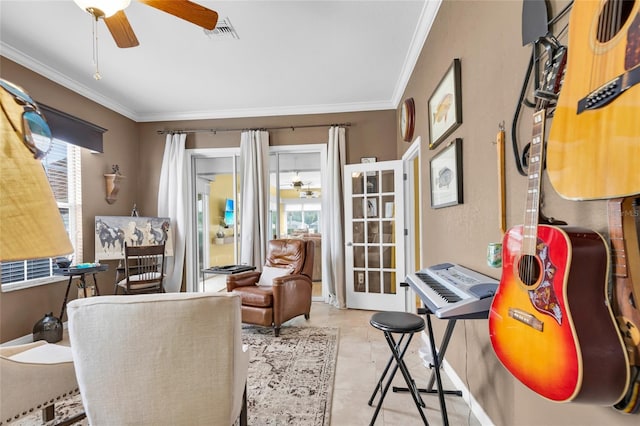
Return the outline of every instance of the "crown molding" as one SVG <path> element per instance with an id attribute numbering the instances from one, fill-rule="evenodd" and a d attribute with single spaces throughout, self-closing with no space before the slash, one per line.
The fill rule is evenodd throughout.
<path id="1" fill-rule="evenodd" d="M 21 52 L 0 40 L 0 55 L 5 57 L 37 73 L 58 84 L 83 96 L 103 106 L 135 121 L 138 121 L 135 112 L 119 103 L 92 90 L 43 63 Z"/>
<path id="2" fill-rule="evenodd" d="M 443 0 L 426 0 L 424 4 L 408 52 L 403 65 L 402 70 L 392 97 L 393 109 L 396 109 L 402 100 L 403 95 L 405 91 L 423 47 L 433 24 L 442 1 Z"/>

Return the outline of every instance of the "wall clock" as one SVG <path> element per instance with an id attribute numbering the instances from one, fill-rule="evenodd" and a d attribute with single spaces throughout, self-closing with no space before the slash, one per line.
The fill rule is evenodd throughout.
<path id="1" fill-rule="evenodd" d="M 404 141 L 409 142 L 412 140 L 413 136 L 414 128 L 415 110 L 415 106 L 413 98 L 408 98 L 404 100 L 401 108 L 400 121 L 400 125 L 401 135 Z"/>

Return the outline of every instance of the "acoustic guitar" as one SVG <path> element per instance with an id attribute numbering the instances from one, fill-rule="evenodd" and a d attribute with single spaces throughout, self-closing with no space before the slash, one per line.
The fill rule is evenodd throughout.
<path id="1" fill-rule="evenodd" d="M 547 150 L 547 172 L 554 189 L 564 198 L 577 200 L 602 199 L 627 196 L 640 193 L 640 101 L 640 0 L 575 0 L 572 7 L 569 25 L 569 36 L 567 70 L 550 131 Z"/>
<path id="2" fill-rule="evenodd" d="M 630 363 L 631 381 L 624 398 L 613 407 L 626 413 L 638 412 L 640 408 L 640 301 L 638 289 L 640 282 L 640 254 L 639 235 L 640 229 L 637 225 L 640 214 L 638 206 L 640 198 L 628 197 L 613 199 L 608 202 L 609 234 L 611 246 L 613 271 L 613 293 L 614 301 L 613 308 L 626 348 Z"/>
<path id="3" fill-rule="evenodd" d="M 531 390 L 552 401 L 561 402 L 575 401 L 604 405 L 613 405 L 622 398 L 630 380 L 627 355 L 607 298 L 609 263 L 609 249 L 601 235 L 586 229 L 574 227 L 559 227 L 539 224 L 540 196 L 547 100 L 538 99 L 534 115 L 533 132 L 529 157 L 528 182 L 524 224 L 509 229 L 503 240 L 503 264 L 501 280 L 489 311 L 489 329 L 492 346 L 498 358 L 508 371 Z M 544 91 L 557 88 L 558 73 L 546 77 L 549 87 Z"/>

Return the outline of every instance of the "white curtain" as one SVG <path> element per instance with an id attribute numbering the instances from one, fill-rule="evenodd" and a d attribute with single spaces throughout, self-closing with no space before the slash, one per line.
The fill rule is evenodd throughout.
<path id="1" fill-rule="evenodd" d="M 269 133 L 265 131 L 250 130 L 241 132 L 240 173 L 242 183 L 241 188 L 241 219 L 242 227 L 240 231 L 240 263 L 255 266 L 259 268 L 265 263 L 269 224 L 268 220 L 269 204 Z"/>
<path id="2" fill-rule="evenodd" d="M 323 213 L 322 217 L 323 223 L 322 229 L 327 235 L 322 244 L 322 255 L 324 268 L 323 273 L 323 278 L 326 282 L 329 296 L 327 302 L 339 308 L 346 308 L 345 262 L 344 235 L 343 230 L 344 226 L 343 217 L 343 172 L 346 161 L 346 133 L 345 128 L 332 126 L 329 131 L 326 174 L 323 178 L 323 192 L 322 203 Z"/>
<path id="3" fill-rule="evenodd" d="M 158 206 L 157 211 L 159 217 L 169 217 L 171 221 L 171 226 L 173 238 L 174 252 L 173 257 L 166 257 L 165 275 L 165 289 L 169 292 L 179 292 L 181 287 L 185 252 L 186 208 L 188 202 L 184 161 L 186 134 L 167 134 L 160 176 L 158 194 Z"/>

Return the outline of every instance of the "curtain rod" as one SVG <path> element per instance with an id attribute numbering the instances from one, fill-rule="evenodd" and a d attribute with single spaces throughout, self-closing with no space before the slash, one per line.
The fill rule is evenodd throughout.
<path id="1" fill-rule="evenodd" d="M 215 134 L 219 132 L 227 132 L 251 130 L 283 130 L 288 129 L 293 131 L 297 128 L 332 127 L 330 126 L 346 127 L 350 127 L 352 123 L 348 122 L 346 123 L 320 124 L 314 125 L 298 125 L 275 127 L 249 128 L 222 128 L 214 129 L 216 128 L 208 129 L 185 129 L 163 130 L 157 130 L 158 135 L 159 134 L 193 133 L 211 133 Z"/>

